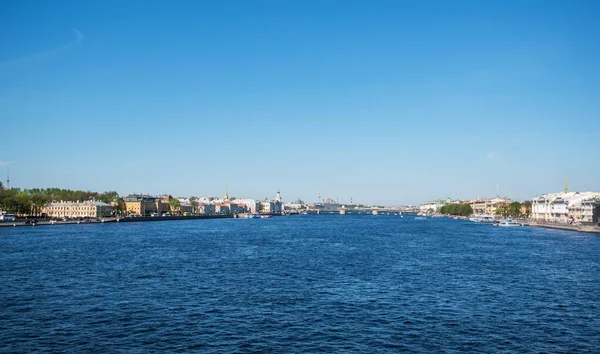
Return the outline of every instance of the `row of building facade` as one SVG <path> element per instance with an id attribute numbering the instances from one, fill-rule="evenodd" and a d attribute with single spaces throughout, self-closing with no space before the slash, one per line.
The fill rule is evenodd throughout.
<path id="1" fill-rule="evenodd" d="M 576 223 L 595 224 L 599 222 L 600 212 L 600 192 L 573 192 L 563 191 L 565 192 L 547 194 L 534 198 L 532 201 L 531 219 L 538 222 L 557 223 Z"/>
<path id="2" fill-rule="evenodd" d="M 537 222 L 570 224 L 573 223 L 596 224 L 600 222 L 600 192 L 570 192 L 566 190 L 562 192 L 545 194 L 539 197 L 533 198 L 530 206 L 523 203 L 521 209 L 522 214 Z M 421 204 L 420 211 L 424 213 L 430 213 L 439 212 L 441 208 L 445 205 L 453 203 L 468 203 L 472 208 L 475 215 L 495 215 L 498 208 L 504 205 L 511 203 L 511 199 L 497 197 L 472 200 L 453 201 L 449 198 L 442 200 L 437 200 Z"/>
<path id="3" fill-rule="evenodd" d="M 194 200 L 187 198 L 177 198 L 179 203 L 171 203 L 172 197 L 168 195 L 154 196 L 139 194 L 131 194 L 122 198 L 122 204 L 117 201 L 110 204 L 99 201 L 59 201 L 46 204 L 41 210 L 42 216 L 53 218 L 96 218 L 114 215 L 117 205 L 123 205 L 122 214 L 131 216 L 180 215 L 217 215 L 247 213 L 256 213 L 277 214 L 283 211 L 280 192 L 278 191 L 274 200 L 267 200 L 259 201 L 251 199 L 240 199 L 230 200 L 227 191 L 222 199 L 208 197 L 198 198 Z"/>
<path id="4" fill-rule="evenodd" d="M 108 216 L 112 214 L 113 210 L 113 205 L 98 201 L 91 200 L 82 202 L 78 201 L 73 202 L 69 201 L 62 201 L 49 203 L 41 208 L 41 212 L 43 216 L 54 218 L 96 218 L 102 216 Z"/>
<path id="5" fill-rule="evenodd" d="M 473 213 L 477 215 L 495 215 L 498 208 L 505 205 L 509 204 L 513 201 L 509 198 L 493 197 L 495 198 L 485 198 L 473 200 L 452 200 L 451 198 L 436 200 L 424 203 L 420 205 L 419 209 L 421 213 L 434 213 L 439 212 L 442 207 L 449 204 L 469 204 L 473 210 Z M 523 210 L 524 214 L 527 211 Z"/>

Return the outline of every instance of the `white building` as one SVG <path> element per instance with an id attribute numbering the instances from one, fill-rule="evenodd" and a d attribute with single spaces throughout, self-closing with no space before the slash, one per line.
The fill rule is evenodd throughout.
<path id="1" fill-rule="evenodd" d="M 420 205 L 419 210 L 424 213 L 431 212 L 439 212 L 441 208 L 445 205 L 449 204 L 453 201 L 449 198 L 445 199 L 447 200 L 438 200 L 427 202 L 424 203 Z"/>
<path id="2" fill-rule="evenodd" d="M 600 223 L 600 200 L 588 200 L 581 203 L 582 212 L 582 217 L 581 222 L 588 223 L 593 223 L 595 224 Z"/>
<path id="3" fill-rule="evenodd" d="M 596 192 L 573 192 L 563 191 L 565 192 L 546 194 L 532 200 L 532 206 L 531 217 L 534 221 L 543 222 L 559 223 L 582 222 L 594 222 L 594 216 L 597 211 L 598 200 L 600 200 L 600 193 Z"/>
<path id="4" fill-rule="evenodd" d="M 260 209 L 261 213 L 274 213 L 275 207 L 275 205 L 273 201 L 267 200 L 265 200 L 260 202 Z"/>
<path id="5" fill-rule="evenodd" d="M 306 204 L 302 203 L 297 201 L 298 202 L 291 202 L 283 204 L 282 206 L 284 210 L 300 210 L 305 209 L 307 208 Z"/>
<path id="6" fill-rule="evenodd" d="M 252 213 L 256 213 L 260 212 L 260 202 L 257 201 L 253 199 L 237 199 L 234 201 L 240 205 L 243 205 L 247 212 Z"/>
<path id="7" fill-rule="evenodd" d="M 274 213 L 281 213 L 283 209 L 282 210 L 282 206 L 281 195 L 279 191 L 278 191 L 276 195 L 275 200 L 269 200 L 265 199 L 264 201 L 260 201 L 260 212 L 263 213 L 273 214 Z"/>
<path id="8" fill-rule="evenodd" d="M 215 206 L 216 205 L 210 204 L 199 204 L 198 209 L 198 213 L 204 215 L 212 215 L 216 213 Z"/>

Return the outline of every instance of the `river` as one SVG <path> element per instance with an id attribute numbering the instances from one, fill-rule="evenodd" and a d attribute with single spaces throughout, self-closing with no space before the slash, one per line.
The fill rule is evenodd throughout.
<path id="1" fill-rule="evenodd" d="M 64 351 L 69 352 L 362 352 L 528 352 L 600 352 L 600 235 L 526 227 L 502 228 L 450 219 L 415 220 L 413 216 L 363 215 L 302 215 L 264 219 L 222 219 L 0 228 L 0 352 Z"/>

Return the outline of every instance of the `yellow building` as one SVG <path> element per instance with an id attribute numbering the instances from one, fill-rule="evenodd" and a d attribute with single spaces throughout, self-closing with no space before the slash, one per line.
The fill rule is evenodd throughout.
<path id="1" fill-rule="evenodd" d="M 487 200 L 474 200 L 469 203 L 473 210 L 473 214 L 477 215 L 481 215 L 486 214 Z"/>
<path id="2" fill-rule="evenodd" d="M 484 198 L 486 199 L 481 199 L 470 201 L 469 203 L 473 210 L 473 213 L 477 215 L 495 215 L 497 208 L 503 205 L 509 204 L 512 200 L 508 198 Z"/>
<path id="3" fill-rule="evenodd" d="M 42 215 L 53 218 L 95 218 L 105 216 L 109 216 L 112 214 L 113 206 L 109 204 L 97 201 L 73 202 L 59 201 L 61 202 L 52 202 L 42 207 Z"/>
<path id="4" fill-rule="evenodd" d="M 125 210 L 127 215 L 141 215 L 143 216 L 152 214 L 157 212 L 156 202 L 156 198 L 144 195 L 131 194 L 124 198 Z"/>
<path id="5" fill-rule="evenodd" d="M 152 196 L 132 194 L 124 197 L 125 209 L 127 215 L 136 215 L 147 216 L 156 213 L 163 214 L 161 213 L 169 212 L 169 204 L 164 202 L 160 199 Z"/>

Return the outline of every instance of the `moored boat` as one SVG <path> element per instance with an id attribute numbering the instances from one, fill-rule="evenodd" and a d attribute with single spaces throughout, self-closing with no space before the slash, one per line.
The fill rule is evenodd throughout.
<path id="1" fill-rule="evenodd" d="M 506 219 L 501 221 L 497 224 L 496 224 L 497 226 L 506 227 L 513 227 L 522 226 L 521 224 L 517 223 L 510 219 Z"/>

